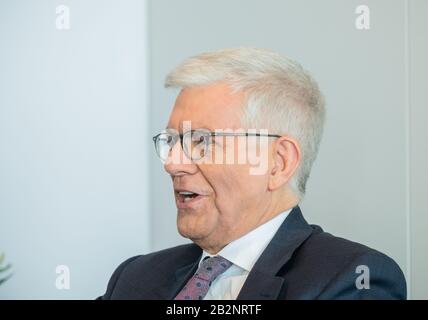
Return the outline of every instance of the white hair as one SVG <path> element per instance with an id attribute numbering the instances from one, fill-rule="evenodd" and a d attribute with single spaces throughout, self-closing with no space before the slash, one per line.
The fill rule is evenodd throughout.
<path id="1" fill-rule="evenodd" d="M 284 56 L 269 50 L 254 48 L 233 48 L 214 52 L 204 53 L 188 58 L 168 75 L 165 82 L 165 87 L 184 88 L 214 84 L 218 82 L 225 82 L 230 85 L 234 92 L 241 91 L 245 93 L 246 103 L 242 124 L 248 128 L 261 129 L 268 129 L 271 134 L 290 135 L 298 141 L 301 151 L 301 162 L 290 182 L 290 187 L 299 199 L 303 199 L 306 189 L 306 183 L 309 177 L 312 165 L 317 155 L 322 135 L 325 116 L 325 102 L 317 83 L 308 72 L 303 69 L 300 64 Z"/>

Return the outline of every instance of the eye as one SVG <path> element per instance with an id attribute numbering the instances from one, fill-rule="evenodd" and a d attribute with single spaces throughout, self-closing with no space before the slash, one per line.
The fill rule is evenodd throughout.
<path id="1" fill-rule="evenodd" d="M 199 129 L 201 130 L 196 130 L 192 132 L 191 136 L 191 140 L 193 144 L 197 144 L 204 143 L 207 141 L 209 141 L 209 133 L 204 131 L 205 130 Z"/>

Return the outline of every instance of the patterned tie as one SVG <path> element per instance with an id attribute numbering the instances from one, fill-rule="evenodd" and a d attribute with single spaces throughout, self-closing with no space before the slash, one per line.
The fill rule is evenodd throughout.
<path id="1" fill-rule="evenodd" d="M 174 299 L 175 300 L 202 300 L 207 293 L 211 284 L 218 276 L 229 268 L 233 263 L 224 258 L 220 256 L 215 256 L 213 257 L 206 257 L 202 262 L 200 266 L 196 272 Z"/>

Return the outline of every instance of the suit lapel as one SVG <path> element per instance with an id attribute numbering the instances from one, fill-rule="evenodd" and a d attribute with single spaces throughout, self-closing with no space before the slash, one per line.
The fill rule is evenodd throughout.
<path id="1" fill-rule="evenodd" d="M 281 268 L 288 262 L 294 252 L 312 233 L 312 229 L 308 224 L 303 217 L 299 207 L 295 206 L 282 224 L 273 238 L 258 260 L 249 274 L 237 298 L 239 300 L 265 299 L 270 300 L 276 299 L 281 291 L 284 279 L 276 275 Z M 178 269 L 163 284 L 159 284 L 149 292 L 151 298 L 171 300 L 174 298 L 196 271 L 203 250 L 193 243 Z"/>
<path id="2" fill-rule="evenodd" d="M 279 271 L 290 259 L 295 250 L 311 235 L 312 229 L 303 217 L 300 208 L 296 205 L 282 224 L 273 238 L 258 260 L 249 274 L 237 298 L 239 300 L 266 299 L 270 300 L 277 299 L 283 285 L 283 278 L 276 275 Z"/>
<path id="3" fill-rule="evenodd" d="M 153 289 L 153 293 L 158 299 L 167 300 L 171 300 L 175 298 L 175 297 L 182 288 L 193 275 L 197 269 L 202 251 L 197 245 L 193 244 L 190 251 L 189 249 L 189 254 L 183 262 L 183 263 L 172 275 L 171 281 L 167 281 Z"/>

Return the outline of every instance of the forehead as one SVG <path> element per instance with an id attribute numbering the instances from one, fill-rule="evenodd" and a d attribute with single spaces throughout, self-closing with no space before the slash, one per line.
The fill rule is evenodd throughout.
<path id="1" fill-rule="evenodd" d="M 226 84 L 221 83 L 211 85 L 186 88 L 181 91 L 177 98 L 168 123 L 168 128 L 173 128 L 177 130 L 182 131 L 184 121 L 191 121 L 191 129 L 204 128 L 212 130 L 219 129 L 237 129 L 241 128 L 241 117 L 243 113 L 244 100 L 244 95 L 242 92 L 232 93 L 231 88 Z"/>

